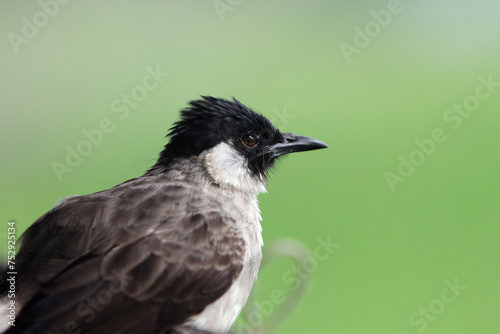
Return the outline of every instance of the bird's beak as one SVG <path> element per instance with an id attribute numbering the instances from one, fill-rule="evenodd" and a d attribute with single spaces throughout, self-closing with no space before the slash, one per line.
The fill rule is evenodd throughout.
<path id="1" fill-rule="evenodd" d="M 306 151 L 319 149 L 328 148 L 328 145 L 323 142 L 316 139 L 289 133 L 283 133 L 283 141 L 274 145 L 271 147 L 273 158 L 275 158 L 290 153 Z"/>

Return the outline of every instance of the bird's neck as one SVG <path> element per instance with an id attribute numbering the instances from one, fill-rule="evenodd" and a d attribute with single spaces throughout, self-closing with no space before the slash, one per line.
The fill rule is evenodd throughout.
<path id="1" fill-rule="evenodd" d="M 241 156 L 236 154 L 228 145 L 223 143 L 196 156 L 186 157 L 170 161 L 167 166 L 155 165 L 147 174 L 153 174 L 162 173 L 171 179 L 181 180 L 201 185 L 214 185 L 222 189 L 233 192 L 240 192 L 252 197 L 256 198 L 259 193 L 266 192 L 265 185 L 265 180 L 254 175 L 248 169 L 246 161 Z"/>

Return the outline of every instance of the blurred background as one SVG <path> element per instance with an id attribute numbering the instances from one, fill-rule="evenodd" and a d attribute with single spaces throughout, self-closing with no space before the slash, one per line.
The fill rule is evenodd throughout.
<path id="1" fill-rule="evenodd" d="M 261 324 L 271 320 L 279 307 L 286 314 L 272 333 L 500 333 L 500 159 L 499 155 L 500 133 L 500 2 L 487 0 L 469 1 L 315 1 L 222 0 L 218 1 L 40 1 L 3 1 L 0 7 L 1 147 L 0 209 L 2 254 L 6 254 L 7 221 L 16 220 L 18 235 L 64 196 L 96 192 L 142 174 L 152 165 L 166 141 L 164 136 L 186 102 L 203 94 L 237 99 L 270 118 L 281 130 L 311 136 L 329 143 L 330 149 L 290 156 L 279 167 L 261 198 L 265 252 L 283 237 L 299 240 L 307 246 L 299 263 L 278 257 L 262 269 L 247 325 L 241 318 L 237 330 L 246 333 L 264 331 Z"/>

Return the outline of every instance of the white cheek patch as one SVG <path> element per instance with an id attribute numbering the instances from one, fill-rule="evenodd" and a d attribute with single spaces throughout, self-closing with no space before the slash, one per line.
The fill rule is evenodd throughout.
<path id="1" fill-rule="evenodd" d="M 207 151 L 204 162 L 207 170 L 211 177 L 219 184 L 225 184 L 241 190 L 258 194 L 256 193 L 266 192 L 264 182 L 251 174 L 246 159 L 236 150 L 226 143 L 222 143 Z"/>

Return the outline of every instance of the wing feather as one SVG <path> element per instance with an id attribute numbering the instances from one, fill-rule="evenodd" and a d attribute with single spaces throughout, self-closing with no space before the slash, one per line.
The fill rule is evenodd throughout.
<path id="1" fill-rule="evenodd" d="M 244 254 L 244 242 L 232 218 L 217 212 L 217 203 L 212 203 L 204 195 L 182 185 L 167 183 L 160 187 L 135 181 L 133 187 L 113 188 L 106 192 L 72 198 L 59 205 L 33 225 L 22 238 L 32 246 L 26 250 L 22 247 L 19 256 L 23 269 L 20 293 L 24 295 L 25 305 L 17 319 L 16 327 L 10 329 L 7 334 L 64 332 L 69 324 L 85 333 L 147 333 L 157 330 L 168 330 L 201 311 L 224 294 L 241 272 Z M 26 271 L 35 269 L 29 275 Z"/>

